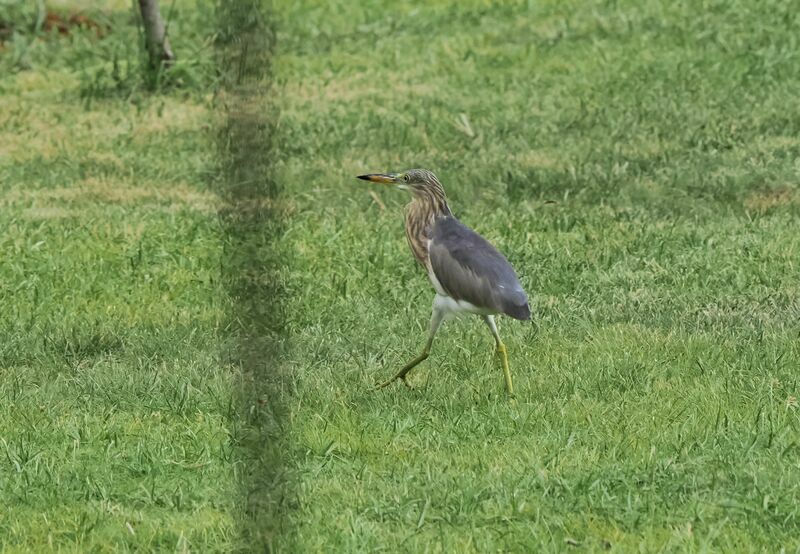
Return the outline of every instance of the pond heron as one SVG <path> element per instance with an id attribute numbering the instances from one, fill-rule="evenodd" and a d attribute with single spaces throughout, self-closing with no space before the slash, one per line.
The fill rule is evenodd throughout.
<path id="1" fill-rule="evenodd" d="M 422 352 L 398 371 L 392 378 L 378 385 L 380 389 L 400 379 L 406 382 L 408 372 L 429 356 L 434 338 L 444 318 L 452 314 L 475 314 L 480 316 L 492 332 L 501 361 L 508 395 L 513 399 L 514 395 L 506 348 L 500 337 L 494 319 L 495 315 L 504 314 L 519 320 L 529 320 L 531 316 L 527 297 L 514 270 L 506 258 L 485 239 L 454 217 L 448 205 L 444 189 L 435 175 L 430 171 L 423 169 L 413 169 L 400 173 L 359 175 L 359 179 L 391 185 L 411 192 L 412 198 L 405 211 L 405 231 L 409 246 L 415 258 L 425 269 L 435 291 L 428 337 Z"/>

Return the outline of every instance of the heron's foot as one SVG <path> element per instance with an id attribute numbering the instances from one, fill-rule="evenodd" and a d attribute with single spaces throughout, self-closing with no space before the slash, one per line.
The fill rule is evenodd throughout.
<path id="1" fill-rule="evenodd" d="M 413 389 L 407 379 L 407 374 L 417 365 L 426 359 L 429 355 L 429 351 L 423 351 L 420 355 L 406 365 L 394 376 L 390 379 L 377 385 L 375 389 L 381 389 L 386 387 L 400 378 L 409 389 Z"/>
<path id="2" fill-rule="evenodd" d="M 515 397 L 508 360 L 507 351 L 506 347 L 502 341 L 497 342 L 497 353 L 500 357 L 505 380 L 506 390 L 509 397 L 514 402 Z"/>
<path id="3" fill-rule="evenodd" d="M 381 383 L 376 384 L 375 389 L 381 389 L 386 387 L 398 380 L 402 380 L 402 381 L 408 388 L 413 390 L 414 387 L 410 384 L 405 376 L 396 375 L 390 379 Z"/>

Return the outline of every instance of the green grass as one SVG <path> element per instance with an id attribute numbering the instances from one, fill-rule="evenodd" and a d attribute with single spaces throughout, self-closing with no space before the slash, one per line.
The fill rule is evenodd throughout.
<path id="1" fill-rule="evenodd" d="M 800 13 L 784 2 L 477 2 L 275 2 L 239 41 L 230 39 L 235 22 L 204 3 L 178 0 L 173 31 L 180 66 L 162 81 L 144 79 L 128 3 L 108 2 L 96 16 L 113 27 L 106 39 L 81 31 L 67 38 L 18 35 L 0 53 L 0 252 L 0 406 L 0 542 L 4 550 L 118 550 L 437 551 L 598 551 L 800 551 L 800 419 L 797 369 L 800 364 L 800 190 L 800 82 L 795 39 Z M 371 386 L 417 354 L 424 340 L 433 290 L 407 250 L 402 229 L 403 193 L 375 188 L 385 209 L 354 174 L 427 166 L 441 178 L 457 215 L 505 251 L 532 297 L 533 324 L 500 319 L 519 399 L 515 406 L 506 402 L 490 335 L 476 318 L 445 323 L 429 359 L 412 373 L 413 392 L 399 385 L 376 393 Z M 258 47 L 242 56 L 241 43 Z"/>
<path id="2" fill-rule="evenodd" d="M 14 41 L 27 44 L 26 66 L 20 67 L 9 49 L 3 53 L 0 108 L 0 245 L 4 262 L 0 266 L 0 406 L 0 497 L 5 508 L 0 516 L 0 548 L 12 551 L 220 550 L 235 542 L 237 486 L 234 471 L 235 456 L 230 437 L 232 372 L 220 366 L 214 339 L 224 319 L 225 302 L 219 291 L 220 227 L 217 217 L 218 195 L 208 186 L 209 157 L 215 148 L 208 126 L 209 103 L 202 92 L 179 88 L 168 94 L 150 96 L 142 81 L 116 90 L 95 88 L 95 98 L 84 95 L 94 76 L 111 67 L 113 51 L 124 52 L 132 40 L 132 58 L 119 58 L 124 71 L 137 75 L 136 30 L 130 23 L 129 3 L 94 14 L 100 20 L 113 22 L 112 34 L 99 42 L 91 31 L 76 30 L 71 37 L 19 35 Z"/>
<path id="3" fill-rule="evenodd" d="M 796 89 L 800 82 L 790 31 L 798 16 L 780 3 L 737 2 L 704 4 L 515 2 L 492 8 L 481 2 L 441 2 L 418 5 L 365 3 L 319 10 L 301 2 L 282 11 L 274 78 L 282 86 L 278 174 L 295 209 L 285 234 L 293 253 L 287 267 L 292 376 L 291 419 L 299 508 L 290 514 L 303 549 L 319 551 L 333 542 L 342 550 L 518 551 L 561 550 L 573 541 L 590 550 L 797 550 L 798 529 L 798 360 L 798 130 Z M 399 385 L 375 394 L 369 387 L 414 356 L 423 344 L 432 292 L 404 245 L 401 218 L 402 193 L 379 192 L 387 209 L 381 210 L 353 174 L 418 167 L 432 167 L 443 181 L 459 217 L 498 244 L 515 264 L 535 306 L 534 325 L 502 320 L 501 329 L 509 348 L 519 403 L 513 408 L 503 398 L 502 373 L 493 360 L 491 337 L 477 320 L 445 324 L 430 359 L 412 374 L 416 392 Z"/>

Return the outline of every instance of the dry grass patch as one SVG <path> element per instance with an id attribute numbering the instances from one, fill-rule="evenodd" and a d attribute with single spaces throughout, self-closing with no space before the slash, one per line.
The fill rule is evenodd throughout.
<path id="1" fill-rule="evenodd" d="M 33 204 L 27 211 L 35 210 L 46 214 L 48 210 L 65 210 L 57 204 L 90 204 L 94 203 L 132 205 L 151 203 L 156 204 L 169 204 L 171 208 L 185 208 L 205 213 L 214 213 L 220 206 L 219 199 L 214 193 L 198 190 L 187 184 L 171 185 L 167 188 L 160 188 L 156 185 L 144 186 L 133 185 L 113 179 L 89 178 L 74 186 L 48 189 L 21 190 L 17 189 L 7 194 L 1 205 L 12 207 L 21 204 Z"/>
<path id="2" fill-rule="evenodd" d="M 533 149 L 512 154 L 511 157 L 513 164 L 519 167 L 530 168 L 536 168 L 556 170 L 562 170 L 565 165 L 564 155 L 550 149 Z"/>
<path id="3" fill-rule="evenodd" d="M 429 98 L 434 97 L 439 89 L 430 83 L 418 83 L 406 82 L 400 79 L 389 83 L 383 80 L 376 79 L 374 75 L 363 73 L 359 73 L 348 75 L 333 75 L 329 73 L 319 77 L 286 83 L 282 88 L 280 96 L 290 103 L 297 103 L 301 104 L 313 102 L 317 105 L 339 102 L 350 102 L 369 97 L 386 97 L 411 96 Z"/>
<path id="4" fill-rule="evenodd" d="M 800 137 L 794 136 L 775 135 L 771 136 L 765 136 L 756 141 L 761 150 L 768 151 L 795 148 L 800 148 Z"/>
<path id="5" fill-rule="evenodd" d="M 75 217 L 80 213 L 76 210 L 55 206 L 36 206 L 24 210 L 23 215 L 27 220 L 42 220 L 63 219 Z"/>
<path id="6" fill-rule="evenodd" d="M 764 212 L 778 207 L 798 204 L 798 195 L 796 190 L 785 187 L 781 187 L 773 189 L 757 191 L 750 194 L 744 199 L 744 206 L 748 211 Z"/>
<path id="7" fill-rule="evenodd" d="M 145 144 L 155 136 L 183 130 L 204 132 L 209 124 L 209 103 L 170 98 L 164 98 L 142 110 L 132 105 L 117 106 L 112 118 L 105 107 L 98 104 L 98 108 L 93 110 L 76 110 L 74 106 L 65 106 L 58 104 L 42 104 L 40 96 L 34 87 L 15 96 L 10 95 L 0 101 L 0 127 L 6 130 L 0 134 L 0 155 L 9 161 L 19 163 L 38 158 L 49 160 L 61 155 L 77 159 L 82 159 L 113 148 L 115 142 L 122 137 L 130 137 L 135 145 Z M 37 83 L 40 76 L 31 79 Z"/>

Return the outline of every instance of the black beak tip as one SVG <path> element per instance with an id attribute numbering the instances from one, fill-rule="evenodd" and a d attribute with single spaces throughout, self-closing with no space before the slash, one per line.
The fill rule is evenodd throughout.
<path id="1" fill-rule="evenodd" d="M 359 179 L 366 180 L 370 180 L 370 176 L 368 175 L 360 175 L 356 177 Z"/>

